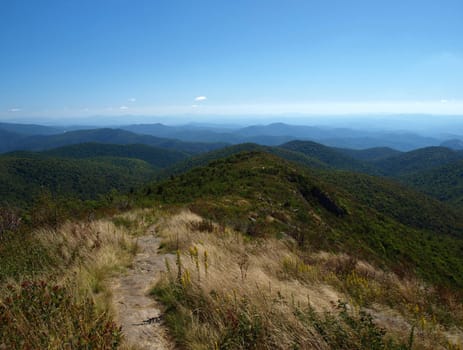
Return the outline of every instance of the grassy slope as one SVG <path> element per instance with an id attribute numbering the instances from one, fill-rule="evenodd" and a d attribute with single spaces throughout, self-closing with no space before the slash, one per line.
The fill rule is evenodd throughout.
<path id="1" fill-rule="evenodd" d="M 129 214 L 109 219 L 80 222 L 69 221 L 55 229 L 49 228 L 41 228 L 26 232 L 17 232 L 0 237 L 0 347 L 7 349 L 63 349 L 63 343 L 74 349 L 118 349 L 123 339 L 120 327 L 114 323 L 111 315 L 109 280 L 114 274 L 123 271 L 130 263 L 137 248 L 130 236 L 145 231 L 152 222 L 154 214 L 143 211 L 134 211 Z"/>
<path id="2" fill-rule="evenodd" d="M 309 252 L 297 248 L 291 238 L 277 239 L 271 237 L 253 239 L 230 228 L 201 218 L 186 210 L 174 215 L 165 217 L 155 226 L 163 241 L 163 249 L 177 252 L 175 260 L 166 260 L 167 272 L 154 288 L 153 293 L 166 307 L 165 320 L 178 344 L 184 349 L 326 349 L 401 350 L 408 349 L 433 350 L 448 345 L 448 327 L 461 324 L 463 309 L 453 296 L 444 301 L 435 289 L 427 287 L 415 279 L 402 279 L 393 273 L 381 271 L 366 261 L 357 260 L 352 255 L 321 252 Z M 459 342 L 462 338 L 455 338 L 452 343 Z"/>
<path id="3" fill-rule="evenodd" d="M 423 277 L 430 281 L 462 288 L 463 284 L 463 243 L 461 236 L 461 217 L 455 215 L 443 230 L 439 230 L 439 216 L 429 217 L 427 225 L 414 224 L 407 219 L 408 206 L 403 213 L 401 207 L 387 206 L 369 207 L 368 200 L 379 201 L 386 199 L 400 204 L 401 199 L 393 187 L 386 182 L 380 187 L 345 188 L 331 181 L 322 180 L 321 173 L 302 169 L 277 157 L 265 153 L 251 152 L 212 162 L 209 166 L 196 169 L 165 182 L 145 189 L 144 193 L 153 198 L 172 203 L 189 203 L 191 208 L 205 216 L 229 224 L 253 236 L 290 235 L 308 249 L 323 249 L 354 252 L 360 256 L 396 270 L 415 269 Z M 422 205 L 417 194 L 417 201 L 409 200 L 416 212 L 439 211 L 446 207 L 429 200 L 429 208 Z M 455 235 L 460 233 L 460 238 L 446 234 L 450 232 Z M 350 174 L 353 179 L 358 175 Z"/>

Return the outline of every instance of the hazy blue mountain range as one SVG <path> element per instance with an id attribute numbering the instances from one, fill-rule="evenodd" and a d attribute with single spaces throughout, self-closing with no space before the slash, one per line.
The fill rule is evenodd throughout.
<path id="1" fill-rule="evenodd" d="M 2 131 L 7 137 L 0 139 L 0 149 L 4 152 L 18 150 L 26 150 L 39 151 L 75 144 L 92 142 L 118 144 L 142 144 L 174 150 L 186 152 L 190 154 L 205 152 L 225 146 L 225 143 L 186 142 L 178 140 L 161 138 L 149 135 L 136 134 L 125 130 L 104 128 L 105 129 L 79 130 L 50 135 L 19 136 L 19 134 Z"/>
<path id="2" fill-rule="evenodd" d="M 0 153 L 2 153 L 17 149 L 20 147 L 20 144 L 22 137 L 18 134 L 5 130 L 0 129 Z"/>
<path id="3" fill-rule="evenodd" d="M 184 142 L 226 144 L 253 143 L 270 146 L 275 146 L 295 140 L 305 140 L 314 141 L 328 146 L 361 150 L 368 148 L 388 148 L 405 151 L 426 147 L 443 145 L 452 148 L 458 148 L 461 141 L 457 136 L 453 135 L 454 139 L 449 141 L 448 136 L 442 137 L 432 137 L 406 131 L 390 131 L 366 130 L 320 126 L 291 125 L 283 123 L 276 123 L 265 125 L 253 125 L 245 127 L 240 127 L 192 124 L 175 126 L 168 126 L 160 123 L 146 124 L 120 125 L 112 129 L 106 128 L 89 127 L 83 131 L 80 126 L 62 127 L 52 127 L 29 124 L 15 124 L 1 123 L 0 128 L 1 133 L 9 132 L 0 141 L 0 152 L 16 150 L 37 150 L 63 146 L 69 144 L 85 142 L 108 142 L 122 144 L 136 143 L 162 147 L 172 148 L 183 151 L 190 147 L 184 147 L 176 142 L 169 144 L 160 140 L 155 140 L 147 136 L 165 139 L 173 139 Z M 211 150 L 220 146 L 196 146 L 192 148 L 192 153 Z M 133 134 L 144 135 L 137 139 Z"/>
<path id="4" fill-rule="evenodd" d="M 388 147 L 400 150 L 410 150 L 423 147 L 439 145 L 443 140 L 408 132 L 397 131 L 393 132 L 369 131 L 356 130 L 347 128 L 339 128 L 315 126 L 293 125 L 282 123 L 274 123 L 266 125 L 254 125 L 230 130 L 187 125 L 183 126 L 168 126 L 161 124 L 144 124 L 121 126 L 121 128 L 129 131 L 153 135 L 153 136 L 174 138 L 186 141 L 220 142 L 219 141 L 235 144 L 247 142 L 268 145 L 278 145 L 293 140 L 312 140 L 327 145 L 336 147 L 360 149 L 375 147 Z"/>
<path id="5" fill-rule="evenodd" d="M 456 150 L 463 150 L 463 140 L 459 139 L 450 139 L 452 140 L 443 141 L 445 142 L 441 143 L 441 146 L 444 147 L 450 148 Z"/>
<path id="6" fill-rule="evenodd" d="M 7 123 L 6 123 L 0 122 L 0 130 L 3 130 L 22 135 L 48 135 L 60 133 L 64 131 L 64 129 L 59 127 L 52 127 L 40 125 L 32 124 Z"/>

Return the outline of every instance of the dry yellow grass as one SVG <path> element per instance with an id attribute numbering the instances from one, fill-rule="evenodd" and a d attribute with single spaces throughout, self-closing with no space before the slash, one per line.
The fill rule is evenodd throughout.
<path id="1" fill-rule="evenodd" d="M 37 233 L 44 245 L 56 248 L 55 252 L 63 263 L 61 273 L 57 275 L 57 283 L 70 283 L 76 286 L 76 294 L 89 295 L 93 297 L 99 306 L 100 302 L 105 303 L 109 292 L 104 285 L 112 273 L 120 271 L 130 263 L 132 255 L 137 249 L 131 239 L 129 229 L 122 227 L 118 227 L 110 220 L 105 219 L 86 223 L 66 223 L 56 231 L 44 231 Z"/>
<path id="2" fill-rule="evenodd" d="M 11 318 L 16 320 L 10 324 L 11 329 L 2 329 L 9 335 L 3 341 L 14 349 L 32 345 L 40 348 L 45 343 L 49 349 L 60 349 L 64 347 L 63 339 L 75 339 L 71 346 L 83 346 L 112 348 L 118 336 L 114 334 L 118 327 L 112 324 L 109 281 L 112 276 L 121 272 L 130 264 L 137 247 L 132 238 L 134 234 L 143 231 L 152 222 L 147 219 L 154 217 L 154 212 L 138 210 L 118 217 L 87 222 L 68 222 L 60 226 L 57 230 L 41 229 L 34 233 L 37 243 L 46 247 L 54 263 L 40 275 L 36 276 L 30 281 L 30 277 L 26 277 L 26 281 L 8 281 L 0 292 L 0 306 L 2 306 L 2 298 L 9 302 L 7 309 Z M 24 300 L 15 304 L 9 301 L 14 295 L 22 295 Z M 38 300 L 26 300 L 33 296 Z M 125 225 L 121 224 L 121 217 L 124 221 Z M 58 301 L 63 300 L 64 304 Z"/>
<path id="3" fill-rule="evenodd" d="M 202 279 L 201 286 L 207 294 L 219 286 L 224 290 L 249 295 L 256 293 L 260 296 L 261 292 L 280 295 L 300 304 L 307 304 L 309 298 L 313 307 L 320 311 L 329 308 L 340 299 L 341 295 L 328 285 L 322 283 L 311 285 L 295 280 L 290 281 L 280 278 L 284 273 L 282 269 L 282 260 L 293 258 L 297 258 L 289 249 L 287 244 L 283 241 L 268 239 L 260 241 L 246 241 L 242 235 L 227 228 L 223 229 L 216 225 L 214 234 L 193 230 L 191 223 L 201 223 L 202 218 L 188 211 L 184 211 L 160 224 L 160 233 L 163 237 L 166 246 L 174 247 L 183 252 L 182 264 L 191 274 L 191 279 Z M 191 249 L 197 249 L 201 261 L 198 269 L 194 258 L 192 258 Z M 204 252 L 208 257 L 207 277 L 204 266 Z"/>
<path id="4" fill-rule="evenodd" d="M 416 305 L 424 304 L 431 291 L 419 280 L 404 280 L 389 272 L 385 272 L 364 261 L 358 261 L 347 255 L 324 252 L 305 254 L 297 250 L 292 240 L 251 240 L 231 229 L 213 224 L 186 210 L 159 221 L 158 230 L 162 236 L 164 249 L 178 251 L 177 261 L 168 262 L 170 272 L 157 288 L 158 292 L 177 283 L 182 284 L 188 295 L 181 294 L 179 298 L 190 298 L 190 303 L 177 304 L 178 309 L 189 321 L 180 337 L 186 347 L 192 349 L 214 348 L 230 329 L 230 322 L 238 322 L 235 315 L 246 314 L 249 323 L 258 320 L 265 329 L 266 344 L 261 344 L 260 348 L 293 348 L 296 344 L 301 348 L 320 349 L 329 348 L 327 343 L 313 327 L 296 316 L 299 310 L 309 309 L 321 315 L 340 312 L 336 307 L 338 300 L 348 301 L 347 308 L 354 317 L 362 310 L 367 311 L 379 326 L 385 328 L 392 337 L 407 344 L 412 326 L 416 327 L 414 344 L 416 349 L 435 349 L 448 347 L 450 343 L 462 345 L 457 335 L 458 329 L 450 333 L 423 310 L 416 311 Z M 461 312 L 460 306 L 455 306 L 455 312 Z"/>
<path id="5" fill-rule="evenodd" d="M 111 320 L 109 279 L 130 265 L 136 246 L 132 238 L 140 235 L 155 222 L 158 233 L 162 236 L 164 250 L 178 251 L 178 258 L 166 262 L 169 270 L 156 288 L 158 297 L 170 306 L 175 305 L 177 314 L 166 314 L 173 333 L 183 346 L 190 349 L 235 348 L 243 349 L 253 346 L 258 349 L 330 349 L 347 337 L 346 343 L 352 348 L 361 343 L 360 336 L 346 325 L 342 309 L 338 309 L 338 300 L 346 301 L 348 314 L 358 325 L 362 309 L 371 315 L 377 325 L 386 329 L 391 337 L 406 343 L 413 325 L 415 329 L 414 349 L 460 349 L 463 342 L 461 329 L 457 323 L 451 328 L 445 327 L 435 315 L 444 310 L 456 320 L 463 320 L 463 306 L 455 302 L 451 294 L 446 296 L 445 305 L 436 304 L 437 291 L 416 279 L 402 279 L 390 272 L 383 271 L 365 261 L 359 261 L 346 254 L 336 254 L 325 252 L 306 253 L 299 251 L 291 239 L 251 239 L 229 228 L 211 223 L 188 211 L 182 211 L 176 214 L 164 213 L 161 219 L 159 209 L 133 211 L 113 218 L 83 223 L 66 223 L 57 230 L 39 230 L 36 235 L 60 264 L 37 279 L 49 280 L 66 287 L 66 293 L 76 300 L 83 301 L 90 297 L 96 306 L 97 316 Z M 47 332 L 48 320 L 41 323 L 18 314 L 18 328 L 30 337 Z M 53 325 L 58 334 L 61 321 L 64 327 L 73 320 L 62 314 Z M 49 338 L 51 350 L 61 346 L 59 338 Z M 13 288 L 19 288 L 20 281 L 11 281 Z M 376 331 L 369 326 L 361 331 L 370 333 Z M 327 333 L 322 336 L 320 329 Z"/>

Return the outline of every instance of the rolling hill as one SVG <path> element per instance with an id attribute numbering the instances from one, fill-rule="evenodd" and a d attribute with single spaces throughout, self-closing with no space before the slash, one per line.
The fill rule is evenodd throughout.
<path id="1" fill-rule="evenodd" d="M 463 208 L 463 160 L 459 160 L 433 169 L 404 176 L 401 180 L 408 185 L 413 187 L 418 190 L 457 207 Z"/>
<path id="2" fill-rule="evenodd" d="M 141 200 L 154 199 L 169 203 L 186 204 L 194 211 L 208 218 L 229 224 L 253 237 L 259 237 L 271 235 L 293 237 L 303 249 L 322 249 L 354 252 L 362 257 L 394 270 L 413 270 L 426 279 L 436 283 L 463 287 L 463 262 L 461 252 L 463 248 L 463 216 L 437 201 L 411 191 L 403 193 L 401 186 L 375 179 L 360 187 L 356 185 L 357 174 L 344 173 L 342 180 L 321 180 L 325 177 L 320 172 L 297 166 L 273 155 L 259 152 L 245 152 L 227 158 L 214 161 L 207 166 L 194 169 L 164 182 L 147 187 L 140 194 Z M 370 205 L 376 202 L 380 203 L 386 201 L 385 205 Z M 395 206 L 402 203 L 405 196 L 407 204 Z M 333 173 L 333 178 L 338 178 L 338 173 Z M 412 219 L 408 217 L 410 213 L 415 213 Z"/>
<path id="3" fill-rule="evenodd" d="M 279 122 L 263 125 L 252 125 L 244 127 L 226 127 L 189 125 L 171 126 L 160 124 L 141 124 L 121 126 L 122 129 L 142 134 L 147 134 L 159 137 L 173 138 L 191 142 L 225 142 L 233 144 L 244 143 L 254 143 L 272 146 L 295 140 L 308 140 L 334 147 L 361 149 L 376 147 L 389 147 L 406 151 L 416 149 L 421 147 L 436 146 L 442 141 L 438 139 L 421 135 L 410 132 L 355 129 L 323 126 L 293 125 Z"/>
<path id="4" fill-rule="evenodd" d="M 449 148 L 455 150 L 463 150 L 463 140 L 459 139 L 450 139 L 452 140 L 448 140 L 442 143 L 441 144 L 440 146 Z"/>
<path id="5" fill-rule="evenodd" d="M 55 196 L 81 200 L 96 199 L 101 195 L 107 194 L 112 190 L 127 191 L 131 188 L 139 186 L 154 176 L 154 169 L 147 163 L 140 160 L 124 158 L 114 158 L 108 157 L 104 158 L 82 159 L 77 160 L 51 157 L 38 154 L 23 152 L 19 152 L 15 154 L 0 156 L 0 193 L 2 193 L 0 205 L 8 205 L 22 207 L 29 207 L 44 190 Z"/>
<path id="6" fill-rule="evenodd" d="M 2 145 L 3 152 L 18 150 L 40 151 L 74 144 L 94 142 L 95 143 L 101 143 L 120 144 L 124 145 L 131 144 L 141 144 L 194 154 L 210 151 L 219 148 L 223 147 L 227 144 L 221 143 L 207 143 L 185 142 L 177 140 L 160 138 L 148 135 L 142 135 L 118 129 L 103 128 L 105 129 L 100 129 L 80 130 L 51 135 L 36 135 L 13 139 L 12 141 Z"/>
<path id="7" fill-rule="evenodd" d="M 349 156 L 352 158 L 362 161 L 378 161 L 382 159 L 389 158 L 395 156 L 397 156 L 403 152 L 391 148 L 385 147 L 376 147 L 374 148 L 370 148 L 358 150 L 356 149 L 336 148 L 337 151 Z"/>
<path id="8" fill-rule="evenodd" d="M 259 151 L 277 155 L 283 158 L 308 167 L 319 168 L 328 168 L 329 166 L 314 158 L 309 157 L 301 153 L 277 147 L 264 146 L 251 143 L 245 143 L 227 147 L 195 156 L 189 158 L 165 169 L 159 174 L 159 178 L 164 178 L 185 172 L 193 168 L 207 165 L 209 162 L 247 151 Z"/>
<path id="9" fill-rule="evenodd" d="M 10 151 L 14 149 L 19 145 L 22 139 L 21 135 L 11 132 L 6 130 L 0 129 L 0 153 L 2 153 Z"/>
<path id="10" fill-rule="evenodd" d="M 458 160 L 463 159 L 463 152 L 458 152 L 445 147 L 427 147 L 408 152 L 402 153 L 398 155 L 372 162 L 373 165 L 381 171 L 383 175 L 396 177 L 417 172 L 426 171 Z"/>
<path id="11" fill-rule="evenodd" d="M 97 143 L 84 143 L 82 144 L 70 145 L 41 152 L 42 154 L 57 157 L 80 159 L 100 157 L 117 157 L 137 159 L 145 161 L 156 168 L 165 168 L 183 160 L 189 156 L 186 153 L 167 149 L 160 148 L 139 144 L 122 145 Z"/>
<path id="12" fill-rule="evenodd" d="M 64 131 L 63 128 L 45 126 L 41 125 L 33 124 L 5 123 L 0 122 L 0 129 L 3 130 L 22 135 L 49 135 L 61 133 Z"/>
<path id="13" fill-rule="evenodd" d="M 317 143 L 309 141 L 292 141 L 279 146 L 281 148 L 301 153 L 312 158 L 314 158 L 336 169 L 349 170 L 376 174 L 376 169 L 372 166 L 365 162 L 360 161 L 349 156 L 330 147 Z"/>

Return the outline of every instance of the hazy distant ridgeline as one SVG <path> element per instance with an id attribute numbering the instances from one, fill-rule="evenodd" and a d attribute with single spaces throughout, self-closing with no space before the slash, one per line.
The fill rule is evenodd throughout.
<path id="1" fill-rule="evenodd" d="M 291 125 L 280 123 L 265 125 L 256 125 L 245 127 L 228 127 L 192 125 L 170 126 L 159 124 L 139 124 L 118 126 L 114 129 L 102 129 L 87 127 L 84 131 L 80 126 L 75 126 L 68 129 L 61 127 L 48 127 L 37 125 L 0 123 L 0 129 L 2 134 L 6 133 L 0 141 L 0 152 L 15 150 L 39 150 L 53 148 L 75 143 L 90 142 L 104 142 L 124 144 L 138 143 L 196 153 L 212 150 L 225 144 L 254 143 L 265 145 L 274 146 L 294 140 L 310 140 L 330 146 L 344 148 L 361 149 L 377 147 L 387 147 L 398 150 L 406 151 L 429 146 L 437 146 L 442 143 L 450 148 L 458 149 L 461 145 L 461 140 L 452 135 L 447 136 L 431 137 L 408 131 L 393 130 L 383 131 L 371 129 L 367 126 L 361 129 L 361 124 L 355 124 L 359 129 L 319 126 Z M 214 143 L 205 147 L 204 143 Z M 179 140 L 188 143 L 183 145 Z"/>
<path id="2" fill-rule="evenodd" d="M 231 143 L 254 143 L 266 145 L 278 145 L 293 140 L 311 140 L 330 146 L 360 149 L 374 147 L 389 147 L 401 150 L 409 150 L 422 147 L 438 145 L 443 141 L 437 138 L 429 137 L 410 132 L 396 131 L 389 131 L 385 132 L 375 131 L 356 130 L 347 128 L 297 125 L 290 125 L 282 123 L 275 123 L 267 125 L 255 125 L 242 128 L 230 129 L 215 127 L 193 126 L 168 126 L 160 124 L 144 124 L 124 126 L 120 128 L 131 131 L 161 137 L 167 137 L 179 139 L 186 141 L 226 142 Z"/>
<path id="3" fill-rule="evenodd" d="M 0 130 L 8 131 L 14 133 L 21 135 L 49 135 L 61 133 L 65 131 L 65 129 L 58 127 L 52 127 L 40 125 L 32 124 L 4 123 L 0 122 Z"/>
<path id="4" fill-rule="evenodd" d="M 192 154 L 205 152 L 225 146 L 227 144 L 221 143 L 185 142 L 179 140 L 159 138 L 154 136 L 137 134 L 127 131 L 119 129 L 106 129 L 79 130 L 50 135 L 40 135 L 24 136 L 6 131 L 2 131 L 6 137 L 0 140 L 0 149 L 4 152 L 18 150 L 26 150 L 39 151 L 75 144 L 92 142 L 101 143 L 119 144 L 123 145 L 130 144 L 141 144 L 175 150 Z"/>

